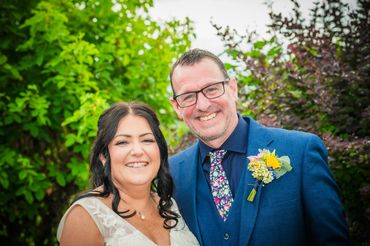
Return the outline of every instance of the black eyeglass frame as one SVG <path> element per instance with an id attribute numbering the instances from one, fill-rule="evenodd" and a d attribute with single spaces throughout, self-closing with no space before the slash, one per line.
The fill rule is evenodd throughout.
<path id="1" fill-rule="evenodd" d="M 229 78 L 227 79 L 222 81 L 216 82 L 201 89 L 197 91 L 194 91 L 183 93 L 179 95 L 174 96 L 173 98 L 176 102 L 179 107 L 182 108 L 186 108 L 192 106 L 196 104 L 198 100 L 198 95 L 200 92 L 208 99 L 213 99 L 223 96 L 225 92 L 225 83 L 227 83 L 229 82 Z M 217 85 L 218 84 L 222 84 L 223 92 L 219 95 L 215 97 L 208 97 L 203 91 L 208 88 L 212 86 Z M 181 106 L 177 99 L 179 97 L 183 95 L 190 94 L 192 93 L 195 93 L 196 97 L 195 97 L 196 99 L 194 103 L 186 106 Z"/>

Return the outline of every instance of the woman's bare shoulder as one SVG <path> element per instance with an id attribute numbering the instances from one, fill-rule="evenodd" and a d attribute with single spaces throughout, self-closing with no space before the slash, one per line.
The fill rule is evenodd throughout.
<path id="1" fill-rule="evenodd" d="M 66 217 L 64 225 L 62 234 L 60 240 L 60 246 L 66 245 L 70 246 L 75 245 L 104 245 L 104 241 L 96 224 L 88 212 L 80 205 L 76 203 L 70 210 Z"/>

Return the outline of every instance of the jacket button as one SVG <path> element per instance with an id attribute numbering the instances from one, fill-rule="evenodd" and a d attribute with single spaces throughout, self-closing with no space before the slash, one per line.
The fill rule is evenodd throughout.
<path id="1" fill-rule="evenodd" d="M 230 236 L 229 235 L 228 233 L 224 233 L 224 240 L 228 240 Z"/>

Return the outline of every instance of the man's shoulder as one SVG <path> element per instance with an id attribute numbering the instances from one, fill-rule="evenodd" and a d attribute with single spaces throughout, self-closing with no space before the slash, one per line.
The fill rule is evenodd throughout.
<path id="1" fill-rule="evenodd" d="M 278 136 L 280 135 L 288 137 L 297 138 L 301 139 L 302 138 L 306 139 L 314 137 L 318 137 L 314 134 L 309 132 L 298 130 L 289 129 L 273 127 L 265 127 L 267 131 L 268 131 L 273 135 Z"/>
<path id="2" fill-rule="evenodd" d="M 189 172 L 189 170 L 193 170 L 193 169 L 196 165 L 196 161 L 198 150 L 198 146 L 197 141 L 196 143 L 189 147 L 175 154 L 169 158 L 169 165 L 172 176 L 175 182 L 176 182 L 182 179 L 184 174 Z"/>
<path id="3" fill-rule="evenodd" d="M 249 117 L 244 116 L 243 118 L 248 121 L 251 127 L 257 129 L 257 132 L 261 130 L 266 131 L 272 135 L 275 136 L 279 135 L 283 135 L 288 137 L 305 138 L 309 138 L 316 137 L 318 136 L 314 134 L 309 132 L 299 130 L 280 128 L 281 127 L 276 127 L 266 126 L 253 119 Z"/>
<path id="4" fill-rule="evenodd" d="M 198 144 L 197 140 L 194 144 L 179 152 L 171 156 L 170 157 L 169 159 L 170 163 L 177 163 L 183 161 L 185 159 L 187 159 L 195 154 L 197 149 Z"/>
<path id="5" fill-rule="evenodd" d="M 244 119 L 248 120 L 250 127 L 251 133 L 256 137 L 263 135 L 268 135 L 272 139 L 277 140 L 281 140 L 286 143 L 292 143 L 296 144 L 300 143 L 304 144 L 311 141 L 322 144 L 322 141 L 320 137 L 313 133 L 307 132 L 305 131 L 288 129 L 276 127 L 265 126 L 249 117 L 244 117 Z"/>

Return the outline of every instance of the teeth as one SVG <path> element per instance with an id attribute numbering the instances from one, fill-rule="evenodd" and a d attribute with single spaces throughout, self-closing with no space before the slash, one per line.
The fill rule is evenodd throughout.
<path id="1" fill-rule="evenodd" d="M 133 162 L 135 163 L 130 163 L 125 166 L 127 166 L 133 168 L 138 168 L 146 166 L 148 164 L 145 162 Z"/>
<path id="2" fill-rule="evenodd" d="M 216 117 L 216 113 L 214 113 L 207 116 L 203 117 L 200 117 L 201 122 L 202 121 L 206 121 L 211 119 L 215 117 Z"/>

